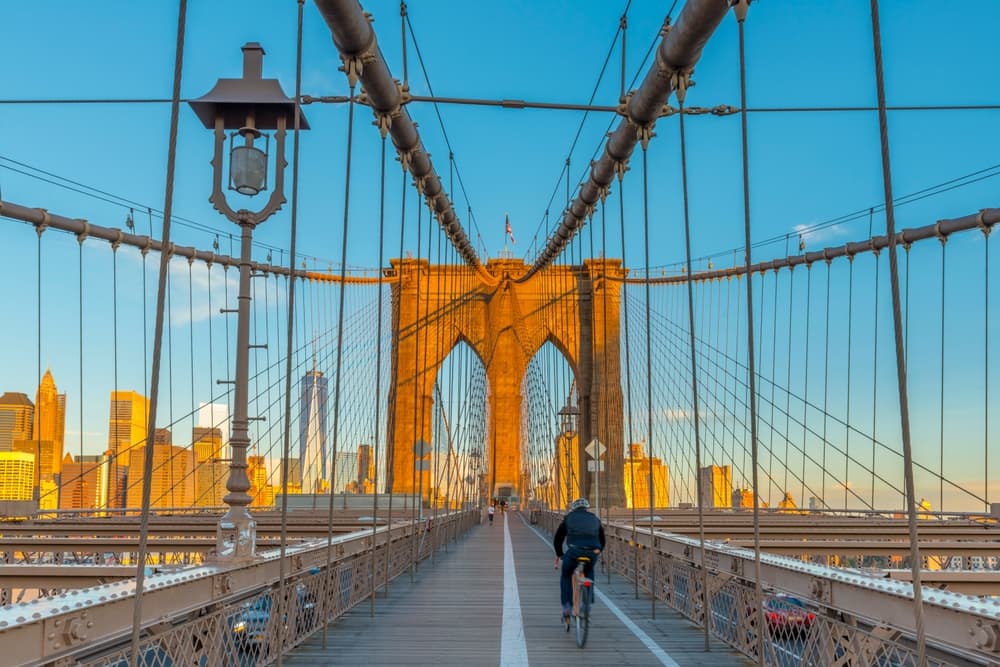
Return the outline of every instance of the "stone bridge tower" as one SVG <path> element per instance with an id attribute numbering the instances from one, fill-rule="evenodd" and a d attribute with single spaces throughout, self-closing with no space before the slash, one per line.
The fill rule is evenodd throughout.
<path id="1" fill-rule="evenodd" d="M 521 385 L 529 363 L 545 342 L 552 342 L 564 355 L 575 376 L 580 399 L 579 441 L 585 444 L 597 436 L 607 447 L 601 495 L 612 506 L 624 507 L 624 459 L 619 324 L 622 269 L 620 260 L 593 259 L 576 266 L 550 266 L 522 283 L 514 280 L 528 270 L 523 261 L 510 259 L 491 260 L 485 268 L 496 280 L 463 265 L 431 265 L 425 260 L 407 259 L 391 261 L 393 277 L 399 277 L 392 287 L 393 319 L 392 371 L 388 415 L 388 487 L 394 493 L 411 493 L 420 487 L 427 496 L 431 472 L 415 471 L 414 443 L 421 439 L 431 442 L 433 387 L 440 366 L 454 347 L 463 340 L 475 351 L 486 370 L 490 420 L 483 445 L 492 494 L 502 487 L 511 487 L 518 496 L 525 497 L 520 427 L 522 404 Z M 581 488 L 592 497 L 590 475 L 581 480 Z"/>

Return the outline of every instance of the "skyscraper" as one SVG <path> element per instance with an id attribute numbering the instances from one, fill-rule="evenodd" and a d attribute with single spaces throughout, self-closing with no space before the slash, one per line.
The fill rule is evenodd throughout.
<path id="1" fill-rule="evenodd" d="M 653 507 L 669 507 L 669 469 L 658 457 L 646 457 L 642 443 L 631 443 L 629 447 L 630 456 L 625 460 L 624 473 L 624 485 L 627 508 L 650 508 L 650 491 L 649 482 L 651 476 L 653 483 Z"/>
<path id="2" fill-rule="evenodd" d="M 68 452 L 62 462 L 62 480 L 59 509 L 100 509 L 104 507 L 101 503 L 107 496 L 109 462 L 107 454 L 99 455 L 83 455 L 75 460 Z"/>
<path id="3" fill-rule="evenodd" d="M 185 448 L 173 445 L 169 429 L 160 428 L 155 431 L 152 456 L 152 472 L 149 480 L 150 488 L 150 508 L 187 507 L 194 503 L 195 485 L 193 452 Z M 143 466 L 146 445 L 141 445 L 132 449 L 131 462 L 129 469 L 126 507 L 137 508 L 142 506 Z"/>
<path id="4" fill-rule="evenodd" d="M 314 368 L 305 374 L 301 382 L 301 399 L 299 456 L 301 467 L 301 488 L 303 493 L 316 493 L 322 491 L 326 458 L 327 392 L 327 381 L 322 372 Z"/>
<path id="5" fill-rule="evenodd" d="M 27 452 L 0 452 L 0 500 L 14 500 L 29 501 L 33 499 L 34 486 L 33 481 L 35 466 L 34 455 Z"/>
<path id="6" fill-rule="evenodd" d="M 28 440 L 31 436 L 34 411 L 34 406 L 26 394 L 15 392 L 6 392 L 0 398 L 0 452 L 7 451 L 12 451 L 12 444 L 14 440 Z"/>
<path id="7" fill-rule="evenodd" d="M 226 493 L 225 484 L 228 477 L 228 464 L 220 460 L 222 456 L 222 435 L 219 428 L 199 426 L 192 429 L 192 448 L 194 453 L 195 467 L 195 494 L 194 505 L 201 507 L 217 507 L 223 504 L 222 499 Z"/>
<path id="8" fill-rule="evenodd" d="M 46 474 L 57 474 L 62 461 L 62 454 L 64 442 L 66 394 L 59 394 L 50 369 L 47 369 L 36 392 L 35 411 L 32 433 L 32 439 L 53 442 L 58 456 L 51 462 L 48 470 L 42 470 L 43 479 Z"/>
<path id="9" fill-rule="evenodd" d="M 143 396 L 134 391 L 112 391 L 110 401 L 109 433 L 108 447 L 111 457 L 111 461 L 109 497 L 106 507 L 125 507 L 126 495 L 123 480 L 130 464 L 131 453 L 145 442 L 149 405 L 149 401 Z M 138 457 L 136 461 L 139 466 L 138 471 L 142 468 L 142 458 Z"/>
<path id="10" fill-rule="evenodd" d="M 699 504 L 706 508 L 730 508 L 733 494 L 731 467 L 727 465 L 723 466 L 710 465 L 703 467 L 700 471 L 702 486 L 702 497 Z"/>

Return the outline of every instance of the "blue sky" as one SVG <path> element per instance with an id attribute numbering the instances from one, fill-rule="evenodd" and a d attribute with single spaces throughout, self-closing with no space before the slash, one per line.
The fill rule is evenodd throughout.
<path id="1" fill-rule="evenodd" d="M 625 2 L 540 2 L 522 1 L 484 3 L 412 2 L 409 14 L 435 93 L 444 96 L 587 102 Z M 18 173 L 18 161 L 160 210 L 163 206 L 169 104 L 75 105 L 0 104 L 0 185 L 4 199 L 109 226 L 122 226 L 128 210 Z M 172 85 L 177 2 L 173 1 L 74 3 L 39 0 L 4 6 L 5 39 L 0 44 L 5 99 L 168 98 Z M 882 201 L 877 116 L 871 112 L 833 113 L 755 113 L 750 116 L 751 212 L 755 240 L 798 234 L 796 230 Z M 492 256 L 504 244 L 504 216 L 508 211 L 518 243 L 514 253 L 525 255 L 557 183 L 581 116 L 580 112 L 442 106 L 441 112 L 469 200 L 455 184 L 454 200 L 464 225 L 469 205 Z M 747 25 L 749 107 L 875 105 L 868 3 L 862 0 L 812 3 L 770 1 L 753 3 Z M 999 79 L 993 45 L 1000 8 L 994 1 L 882 3 L 882 26 L 889 105 L 996 104 Z M 240 76 L 242 43 L 259 40 L 265 48 L 264 75 L 278 78 L 289 95 L 294 90 L 295 0 L 226 1 L 189 3 L 182 97 L 204 95 L 219 77 Z M 1000 110 L 974 111 L 901 111 L 889 113 L 894 192 L 900 196 L 1000 163 Z M 738 116 L 687 118 L 693 254 L 731 256 L 728 251 L 743 243 Z M 313 129 L 302 137 L 299 248 L 318 268 L 339 263 L 344 179 L 345 105 L 314 105 L 304 108 Z M 0 389 L 33 392 L 35 377 L 35 236 L 27 226 L 1 221 L 0 256 L 14 310 L 28 313 L 23 327 L 5 330 Z M 651 265 L 668 265 L 683 259 L 677 117 L 660 120 L 650 150 Z M 42 359 L 77 375 L 77 345 L 61 346 L 67 331 L 76 332 L 77 248 L 74 240 L 46 238 Z M 223 253 L 235 229 L 208 205 L 211 138 L 186 105 L 181 108 L 174 212 L 219 231 Z M 376 267 L 378 139 L 366 109 L 357 109 L 349 265 Z M 728 16 L 703 52 L 688 105 L 739 105 L 735 20 Z M 981 239 L 966 239 L 949 247 L 949 314 L 958 330 L 981 331 Z M 306 2 L 303 93 L 342 96 L 348 91 L 329 32 L 312 3 Z M 997 205 L 998 179 L 989 178 L 898 209 L 897 226 L 918 226 Z M 84 252 L 88 335 L 93 343 L 107 329 L 100 286 L 107 283 L 110 253 L 105 244 L 87 243 Z M 671 3 L 636 0 L 629 9 L 627 68 L 631 79 Z M 366 2 L 390 69 L 402 78 L 398 2 Z M 916 330 L 926 316 L 928 332 L 912 344 L 934 355 L 940 275 L 932 248 L 926 248 L 915 284 L 927 273 L 928 308 L 915 310 Z M 409 109 L 448 187 L 448 153 L 432 106 L 413 104 Z M 611 119 L 604 114 L 589 115 L 570 161 L 574 189 Z M 638 161 L 625 183 L 629 265 L 640 257 L 641 223 Z M 979 347 L 956 348 L 947 392 L 958 404 L 977 395 L 962 377 L 976 370 Z M 868 237 L 867 219 L 828 228 L 804 238 L 809 249 Z M 387 197 L 389 248 L 398 248 L 400 171 L 390 167 Z M 288 248 L 289 207 L 260 227 L 256 239 L 276 248 Z M 617 48 L 594 103 L 617 103 L 620 59 Z M 215 234 L 174 226 L 174 241 L 208 249 Z M 411 46 L 408 79 L 413 93 L 429 93 Z M 785 254 L 785 241 L 754 251 L 758 260 Z M 120 257 L 120 269 L 136 277 L 140 259 L 133 253 Z M 620 255 L 616 234 L 609 234 L 608 256 Z M 104 407 L 84 431 L 99 433 Z M 865 309 L 872 299 L 861 289 L 854 307 Z M 133 283 L 118 298 L 138 304 Z M 133 374 L 142 360 L 133 348 L 127 365 Z M 560 194 L 552 205 L 553 221 L 564 203 Z M 404 246 L 413 250 L 412 221 Z M 135 214 L 140 233 L 147 217 Z M 925 399 L 934 406 L 937 387 Z M 918 365 L 915 381 L 927 380 Z"/>

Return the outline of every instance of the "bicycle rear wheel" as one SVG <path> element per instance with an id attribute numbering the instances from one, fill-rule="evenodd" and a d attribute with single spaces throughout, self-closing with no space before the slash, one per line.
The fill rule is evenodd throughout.
<path id="1" fill-rule="evenodd" d="M 578 612 L 575 618 L 576 640 L 577 646 L 582 649 L 586 645 L 589 627 L 589 614 L 591 603 L 592 588 L 581 581 L 578 589 L 579 603 Z"/>

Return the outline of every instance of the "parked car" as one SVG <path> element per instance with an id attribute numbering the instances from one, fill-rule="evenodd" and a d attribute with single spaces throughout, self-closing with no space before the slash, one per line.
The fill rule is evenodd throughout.
<path id="1" fill-rule="evenodd" d="M 276 632 L 271 616 L 275 598 L 275 594 L 264 594 L 246 603 L 229 619 L 230 629 L 236 646 L 240 651 L 260 654 L 268 642 L 268 633 Z M 302 583 L 295 586 L 295 633 L 299 634 L 308 631 L 315 623 L 317 602 L 314 595 Z M 286 629 L 288 616 L 286 610 L 284 623 Z"/>
<path id="2" fill-rule="evenodd" d="M 783 593 L 766 596 L 763 602 L 764 613 L 768 627 L 772 635 L 796 635 L 808 632 L 816 618 L 816 613 L 807 603 L 795 597 Z"/>

